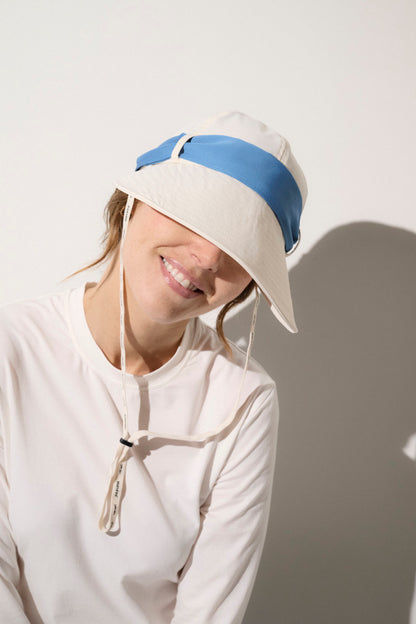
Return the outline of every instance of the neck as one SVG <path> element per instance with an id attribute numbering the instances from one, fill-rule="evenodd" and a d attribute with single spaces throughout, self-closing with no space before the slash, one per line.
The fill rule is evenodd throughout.
<path id="1" fill-rule="evenodd" d="M 129 374 L 144 375 L 157 369 L 167 362 L 175 353 L 183 336 L 187 322 L 183 322 L 173 325 L 166 325 L 155 322 L 144 315 L 138 306 L 134 306 L 125 289 L 125 335 L 126 369 Z M 87 284 L 84 299 L 84 307 L 87 323 L 95 341 L 109 361 L 117 368 L 121 368 L 120 331 L 119 279 L 117 257 L 113 260 L 98 284 Z"/>

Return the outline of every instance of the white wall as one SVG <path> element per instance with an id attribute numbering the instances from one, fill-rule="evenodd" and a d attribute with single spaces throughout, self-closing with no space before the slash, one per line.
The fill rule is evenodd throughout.
<path id="1" fill-rule="evenodd" d="M 310 194 L 303 222 L 303 253 L 325 233 L 340 224 L 363 220 L 386 223 L 415 231 L 416 218 L 412 200 L 415 137 L 415 5 L 411 0 L 339 1 L 213 0 L 208 3 L 186 0 L 150 0 L 28 1 L 2 3 L 0 54 L 2 66 L 1 129 L 1 163 L 2 227 L 0 231 L 0 301 L 51 290 L 59 280 L 95 256 L 102 225 L 101 211 L 117 174 L 132 169 L 136 156 L 186 123 L 222 109 L 237 108 L 258 117 L 287 135 L 308 177 Z"/>
<path id="2" fill-rule="evenodd" d="M 1 173 L 0 302 L 54 290 L 61 279 L 96 256 L 102 228 L 102 208 L 113 187 L 112 180 L 134 166 L 136 156 L 183 128 L 181 124 L 223 109 L 236 108 L 258 117 L 287 136 L 306 174 L 310 192 L 302 224 L 302 246 L 291 262 L 295 272 L 314 251 L 320 240 L 345 225 L 363 221 L 416 232 L 414 176 L 416 133 L 415 26 L 416 6 L 413 0 L 293 0 L 287 3 L 280 0 L 209 0 L 83 0 L 2 2 L 0 49 L 2 72 L 0 169 Z M 322 624 L 323 619 L 308 619 L 314 624 Z M 411 594 L 404 609 L 410 610 Z M 363 230 L 371 237 L 372 228 Z"/>

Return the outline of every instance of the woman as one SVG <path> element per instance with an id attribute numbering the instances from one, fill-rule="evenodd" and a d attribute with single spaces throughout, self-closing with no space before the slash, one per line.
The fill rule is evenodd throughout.
<path id="1" fill-rule="evenodd" d="M 274 382 L 250 356 L 259 290 L 263 293 L 276 317 L 292 332 L 295 328 L 285 258 L 299 238 L 299 220 L 306 196 L 306 183 L 286 141 L 271 129 L 241 113 L 224 113 L 208 120 L 138 158 L 136 171 L 120 181 L 107 207 L 108 225 L 104 255 L 94 264 L 109 261 L 101 281 L 65 293 L 3 307 L 0 329 L 1 348 L 5 358 L 1 374 L 1 445 L 0 606 L 3 622 L 39 624 L 105 623 L 241 623 L 258 566 L 265 535 L 273 474 L 277 425 L 277 402 Z M 247 355 L 226 341 L 222 329 L 223 316 L 231 306 L 247 297 L 255 287 L 257 294 Z M 198 316 L 221 305 L 215 333 Z M 106 470 L 115 451 L 109 478 Z"/>

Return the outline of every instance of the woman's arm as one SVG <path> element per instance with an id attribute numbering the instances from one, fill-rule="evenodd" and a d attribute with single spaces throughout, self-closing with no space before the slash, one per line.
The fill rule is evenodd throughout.
<path id="1" fill-rule="evenodd" d="M 17 559 L 16 547 L 11 536 L 8 514 L 8 486 L 4 463 L 4 455 L 3 440 L 0 431 L 0 621 L 9 624 L 30 624 L 24 612 L 22 601 L 17 588 L 19 583 L 20 575 Z"/>
<path id="2" fill-rule="evenodd" d="M 274 387 L 254 405 L 239 434 L 235 447 L 213 489 L 210 496 L 201 509 L 201 526 L 199 535 L 189 558 L 180 576 L 175 614 L 172 624 L 182 624 L 193 622 L 200 624 L 239 624 L 243 618 L 253 586 L 261 555 L 267 526 L 274 469 L 278 416 L 277 392 Z"/>

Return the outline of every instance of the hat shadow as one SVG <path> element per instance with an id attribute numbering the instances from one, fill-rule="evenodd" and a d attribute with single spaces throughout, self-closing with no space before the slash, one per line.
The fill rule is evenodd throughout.
<path id="1" fill-rule="evenodd" d="M 415 405 L 416 336 L 414 328 L 416 313 L 414 270 L 416 266 L 416 235 L 406 230 L 365 222 L 342 226 L 325 235 L 291 272 L 290 278 L 299 333 L 293 336 L 277 324 L 264 302 L 260 308 L 253 354 L 277 382 L 281 412 L 274 488 L 269 527 L 259 573 L 243 624 L 303 624 L 408 623 L 413 597 L 416 566 L 416 464 L 402 449 L 416 431 Z M 225 324 L 226 334 L 235 340 L 247 334 L 251 312 L 246 309 Z"/>

